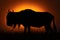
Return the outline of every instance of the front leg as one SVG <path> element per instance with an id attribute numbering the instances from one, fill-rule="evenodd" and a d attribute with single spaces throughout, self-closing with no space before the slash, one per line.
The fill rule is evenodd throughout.
<path id="1" fill-rule="evenodd" d="M 24 33 L 26 33 L 27 28 L 28 27 L 24 26 Z"/>
<path id="2" fill-rule="evenodd" d="M 30 26 L 28 26 L 28 32 L 30 35 Z"/>

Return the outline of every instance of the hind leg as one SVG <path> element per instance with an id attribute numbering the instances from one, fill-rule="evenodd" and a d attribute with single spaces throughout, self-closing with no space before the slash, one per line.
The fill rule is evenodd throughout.
<path id="1" fill-rule="evenodd" d="M 53 31 L 50 24 L 48 24 L 45 26 L 46 32 L 47 34 L 49 31 L 53 32 Z"/>
<path id="2" fill-rule="evenodd" d="M 47 34 L 49 31 L 49 29 L 47 25 L 45 26 L 46 32 Z"/>
<path id="3" fill-rule="evenodd" d="M 50 24 L 49 26 L 50 32 L 53 32 L 53 30 Z"/>

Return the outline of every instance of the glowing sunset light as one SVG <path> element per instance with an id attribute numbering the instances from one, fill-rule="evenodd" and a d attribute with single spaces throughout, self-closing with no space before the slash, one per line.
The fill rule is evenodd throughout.
<path id="1" fill-rule="evenodd" d="M 19 12 L 19 11 L 27 9 L 31 9 L 38 12 L 44 12 L 44 8 L 43 10 L 41 6 L 41 8 L 36 4 L 28 4 L 24 3 L 26 4 L 22 3 L 24 4 L 18 5 L 17 6 L 13 8 L 15 12 Z"/>

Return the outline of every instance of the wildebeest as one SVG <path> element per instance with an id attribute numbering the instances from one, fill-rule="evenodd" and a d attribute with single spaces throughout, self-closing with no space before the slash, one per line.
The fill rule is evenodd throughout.
<path id="1" fill-rule="evenodd" d="M 46 31 L 47 33 L 50 29 L 51 33 L 53 30 L 51 27 L 51 21 L 53 20 L 54 23 L 54 16 L 51 14 L 47 12 L 36 12 L 32 10 L 28 9 L 24 10 L 23 10 L 19 12 L 8 12 L 7 17 L 7 24 L 8 26 L 12 26 L 13 23 L 15 28 L 16 24 L 19 24 L 19 28 L 21 23 L 22 24 L 23 24 L 25 28 L 24 27 L 24 32 L 26 32 L 26 28 L 28 28 L 28 32 L 30 32 L 30 26 L 38 27 L 45 26 Z M 54 28 L 56 32 L 56 30 L 55 23 L 54 24 Z"/>

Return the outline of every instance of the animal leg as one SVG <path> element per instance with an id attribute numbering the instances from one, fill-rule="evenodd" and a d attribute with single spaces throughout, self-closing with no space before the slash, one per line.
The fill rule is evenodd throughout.
<path id="1" fill-rule="evenodd" d="M 48 26 L 50 30 L 50 32 L 53 32 L 53 28 L 52 30 L 51 25 Z"/>
<path id="2" fill-rule="evenodd" d="M 16 25 L 15 23 L 13 28 L 17 27 L 16 26 Z"/>
<path id="3" fill-rule="evenodd" d="M 13 31 L 16 26 L 16 24 L 13 24 L 12 27 L 13 27 L 11 31 Z"/>
<path id="4" fill-rule="evenodd" d="M 18 24 L 18 30 L 20 28 L 20 24 Z"/>
<path id="5" fill-rule="evenodd" d="M 49 31 L 49 29 L 52 33 L 53 31 L 50 24 L 48 24 L 45 26 L 46 32 L 47 34 Z"/>
<path id="6" fill-rule="evenodd" d="M 28 33 L 30 33 L 30 26 L 28 26 Z"/>
<path id="7" fill-rule="evenodd" d="M 49 25 L 46 25 L 45 27 L 46 31 L 46 35 L 49 31 Z"/>
<path id="8" fill-rule="evenodd" d="M 27 27 L 25 25 L 24 32 L 25 34 L 26 32 Z"/>

